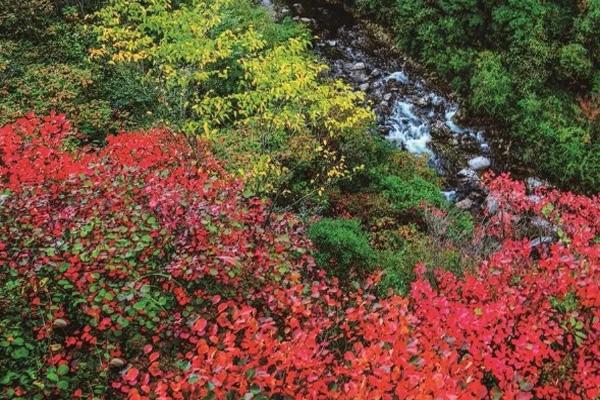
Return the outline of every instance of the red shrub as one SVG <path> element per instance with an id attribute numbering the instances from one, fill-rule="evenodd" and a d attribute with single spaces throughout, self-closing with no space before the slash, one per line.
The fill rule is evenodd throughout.
<path id="1" fill-rule="evenodd" d="M 61 144 L 72 133 L 62 116 L 51 116 L 41 121 L 32 116 L 0 129 L 0 257 L 0 379 L 2 396 L 28 398 L 118 397 L 170 399 L 243 397 L 308 398 L 455 398 L 569 398 L 592 399 L 600 395 L 600 207 L 599 199 L 541 190 L 537 198 L 526 197 L 522 185 L 504 176 L 490 182 L 490 191 L 499 201 L 499 211 L 490 216 L 489 234 L 505 238 L 502 247 L 474 274 L 459 279 L 448 273 L 439 273 L 434 288 L 420 267 L 410 297 L 377 298 L 368 291 L 375 281 L 354 293 L 342 293 L 337 284 L 315 269 L 303 228 L 291 215 L 275 215 L 268 229 L 263 228 L 266 215 L 264 202 L 243 197 L 241 184 L 226 175 L 205 148 L 192 153 L 181 138 L 164 131 L 119 134 L 99 152 L 65 151 Z M 556 226 L 558 242 L 533 249 L 530 240 L 516 236 L 514 225 L 526 216 L 543 216 Z"/>

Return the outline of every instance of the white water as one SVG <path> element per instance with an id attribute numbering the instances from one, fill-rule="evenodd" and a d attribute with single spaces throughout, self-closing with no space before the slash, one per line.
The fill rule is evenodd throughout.
<path id="1" fill-rule="evenodd" d="M 412 110 L 413 104 L 402 101 L 395 101 L 393 112 L 389 119 L 389 123 L 392 128 L 389 133 L 388 139 L 400 146 L 404 147 L 408 151 L 415 154 L 433 154 L 428 145 L 431 140 L 431 130 L 428 122 L 416 116 Z"/>
<path id="2" fill-rule="evenodd" d="M 425 84 L 419 80 L 413 82 L 404 71 L 397 71 L 387 76 L 383 81 L 395 80 L 402 85 L 410 88 L 413 95 L 400 95 L 391 105 L 393 111 L 386 122 L 390 128 L 388 139 L 399 146 L 414 154 L 427 154 L 432 165 L 439 165 L 439 159 L 430 146 L 432 140 L 431 127 L 437 121 L 442 121 L 454 137 L 458 139 L 468 139 L 473 143 L 477 143 L 481 153 L 487 153 L 489 146 L 486 141 L 483 132 L 463 127 L 456 123 L 454 119 L 459 109 L 458 105 L 427 88 Z M 415 101 L 415 92 L 417 92 L 419 101 Z M 473 154 L 474 157 L 482 154 Z M 454 194 L 449 193 L 449 198 Z"/>

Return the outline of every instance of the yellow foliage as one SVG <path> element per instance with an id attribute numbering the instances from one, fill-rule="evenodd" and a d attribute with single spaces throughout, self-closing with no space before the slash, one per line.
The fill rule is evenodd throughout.
<path id="1" fill-rule="evenodd" d="M 113 0 L 96 14 L 96 31 L 101 47 L 91 51 L 91 56 L 115 63 L 140 63 L 163 89 L 165 106 L 177 116 L 177 124 L 187 132 L 202 135 L 220 146 L 236 169 L 242 168 L 244 178 L 260 193 L 271 194 L 281 189 L 298 169 L 309 170 L 314 177 L 315 190 L 351 176 L 358 166 L 349 167 L 324 140 L 335 141 L 364 128 L 373 122 L 373 113 L 364 106 L 364 95 L 341 82 L 321 78 L 328 67 L 317 62 L 310 52 L 307 35 L 297 35 L 275 43 L 265 37 L 266 27 L 276 25 L 265 16 L 254 20 L 241 9 L 255 7 L 250 0 L 190 0 L 175 7 L 167 0 Z"/>

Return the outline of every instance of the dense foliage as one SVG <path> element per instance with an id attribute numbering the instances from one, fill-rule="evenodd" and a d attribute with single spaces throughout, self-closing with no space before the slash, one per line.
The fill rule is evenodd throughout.
<path id="1" fill-rule="evenodd" d="M 509 135 L 514 144 L 510 149 L 515 159 L 526 163 L 538 173 L 551 178 L 559 184 L 592 192 L 600 185 L 600 120 L 598 112 L 600 91 L 600 2 L 596 0 L 550 2 L 538 0 L 517 0 L 504 2 L 463 0 L 353 0 L 345 3 L 357 5 L 363 11 L 376 16 L 393 30 L 401 47 L 418 60 L 434 70 L 466 99 L 472 115 L 485 117 Z"/>
<path id="2" fill-rule="evenodd" d="M 17 399 L 413 399 L 600 399 L 600 199 L 539 187 L 532 189 L 506 176 L 484 178 L 486 200 L 479 219 L 447 202 L 440 190 L 440 179 L 421 159 L 399 151 L 372 132 L 373 115 L 360 93 L 326 76 L 326 68 L 312 55 L 307 30 L 289 19 L 277 23 L 251 0 L 7 1 L 0 11 L 0 284 L 0 398 Z M 516 105 L 530 110 L 521 122 L 545 135 L 538 145 L 554 158 L 556 134 L 574 161 L 559 171 L 568 182 L 594 160 L 577 158 L 595 145 L 600 97 L 587 97 L 598 63 L 592 0 L 563 12 L 564 5 L 508 2 L 504 5 L 466 3 L 363 0 L 362 6 L 378 6 L 391 17 L 412 10 L 422 25 L 405 44 L 416 54 L 440 55 L 440 31 L 447 42 L 458 43 L 457 29 L 482 46 L 475 49 L 446 47 L 462 57 L 448 61 L 458 89 L 468 94 L 473 110 L 499 116 Z M 539 7 L 556 11 L 541 13 L 568 26 L 578 12 L 576 39 L 561 42 L 558 27 L 532 47 L 558 43 L 551 68 L 516 62 L 500 50 L 531 39 L 518 29 L 533 29 Z M 496 48 L 467 34 L 482 27 L 478 16 L 486 7 L 497 9 L 492 16 L 509 24 Z M 534 73 L 562 77 L 552 86 L 547 76 L 534 85 L 524 86 Z M 460 19 L 441 18 L 430 10 L 438 8 Z M 595 179 L 592 172 L 578 182 L 583 187 Z M 73 119 L 73 125 L 53 109 L 65 110 Z M 579 147 L 573 136 L 589 135 Z M 512 18 L 516 8 L 525 10 L 520 19 Z M 576 109 L 568 104 L 581 94 Z M 557 131 L 557 122 L 572 128 Z"/>
<path id="3" fill-rule="evenodd" d="M 344 292 L 315 267 L 301 224 L 290 215 L 269 214 L 262 201 L 244 198 L 242 185 L 226 175 L 200 142 L 194 152 L 181 138 L 160 130 L 144 133 L 126 133 L 110 138 L 102 151 L 65 150 L 73 132 L 63 116 L 52 115 L 41 120 L 31 115 L 0 129 L 2 200 L 0 211 L 0 274 L 2 306 L 0 350 L 2 392 L 7 398 L 89 397 L 165 398 L 214 397 L 373 398 L 492 397 L 519 398 L 594 398 L 600 394 L 600 250 L 599 199 L 540 189 L 536 196 L 526 196 L 524 185 L 501 176 L 488 185 L 500 208 L 490 211 L 486 233 L 504 241 L 501 246 L 477 271 L 460 278 L 441 270 L 428 277 L 421 264 L 409 296 L 377 298 L 367 291 L 373 281 L 356 292 Z M 522 236 L 522 219 L 531 216 L 551 221 L 559 238 L 556 244 L 537 246 Z M 354 242 L 362 240 L 357 225 L 326 222 Z"/>
<path id="4" fill-rule="evenodd" d="M 106 133 L 115 133 L 126 127 L 148 127 L 164 113 L 157 105 L 155 89 L 146 82 L 144 75 L 138 70 L 120 66 L 100 66 L 88 60 L 88 48 L 94 45 L 96 40 L 86 23 L 85 15 L 101 6 L 103 1 L 79 0 L 49 1 L 45 0 L 25 1 L 8 0 L 2 4 L 0 14 L 0 124 L 11 122 L 30 111 L 45 114 L 53 110 L 59 110 L 68 114 L 73 123 L 84 135 L 81 140 L 102 143 Z"/>
<path id="5" fill-rule="evenodd" d="M 367 108 L 359 106 L 363 99 L 362 93 L 352 91 L 346 84 L 321 78 L 326 67 L 316 61 L 309 49 L 310 41 L 306 30 L 291 20 L 276 24 L 267 12 L 259 8 L 249 0 L 229 0 L 181 2 L 161 1 L 157 2 L 114 0 L 96 14 L 99 47 L 91 52 L 96 59 L 121 65 L 135 65 L 145 71 L 157 88 L 165 109 L 172 113 L 170 119 L 188 134 L 200 135 L 214 143 L 228 161 L 228 167 L 243 176 L 248 183 L 247 190 L 292 202 L 317 191 L 321 194 L 326 187 L 360 169 L 360 164 L 348 165 L 345 158 L 335 151 L 350 135 L 359 134 L 373 121 L 373 115 Z"/>

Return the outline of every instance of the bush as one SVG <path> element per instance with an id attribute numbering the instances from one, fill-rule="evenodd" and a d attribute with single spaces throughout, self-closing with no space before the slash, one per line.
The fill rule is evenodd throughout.
<path id="1" fill-rule="evenodd" d="M 543 2 L 536 0 L 511 0 L 502 2 L 463 0 L 404 0 L 395 2 L 383 0 L 360 0 L 349 3 L 360 11 L 376 16 L 385 26 L 392 26 L 399 44 L 407 53 L 435 71 L 445 83 L 460 94 L 467 103 L 472 117 L 486 119 L 513 141 L 514 162 L 519 168 L 528 169 L 551 178 L 554 184 L 589 192 L 596 192 L 600 178 L 597 151 L 598 141 L 595 128 L 580 118 L 573 110 L 578 98 L 585 97 L 598 85 L 594 76 L 600 68 L 600 42 L 597 37 L 600 26 L 600 3 L 596 1 L 583 1 L 576 5 L 569 2 Z M 537 129 L 523 128 L 522 121 L 531 117 L 519 105 L 533 97 L 540 98 L 544 102 L 560 98 L 561 107 L 550 111 L 552 122 L 547 118 L 537 120 L 544 126 Z"/>
<path id="2" fill-rule="evenodd" d="M 525 185 L 502 176 L 488 183 L 488 190 L 498 201 L 499 212 L 487 215 L 486 234 L 504 242 L 483 264 L 459 278 L 442 270 L 455 268 L 457 258 L 450 249 L 440 260 L 442 268 L 432 270 L 417 264 L 408 296 L 377 297 L 374 292 L 377 275 L 369 278 L 354 292 L 315 268 L 303 226 L 291 214 L 269 214 L 263 201 L 243 196 L 243 185 L 226 174 L 201 142 L 191 149 L 181 137 L 166 131 L 126 133 L 110 138 L 103 151 L 65 150 L 65 143 L 75 134 L 64 117 L 52 115 L 42 120 L 30 116 L 0 129 L 0 319 L 0 397 L 10 399 L 115 398 L 128 400 L 214 398 L 493 398 L 597 398 L 600 394 L 600 279 L 600 200 L 552 190 L 543 192 L 535 199 L 526 195 Z M 348 259 L 374 260 L 356 221 L 324 220 L 316 230 L 315 243 L 338 252 L 332 233 L 338 232 Z M 558 242 L 532 251 L 532 243 L 512 224 L 523 215 L 542 217 L 558 225 Z M 412 276 L 402 258 L 420 252 L 409 246 L 405 254 L 385 253 L 378 259 L 391 269 L 397 262 L 397 279 L 406 289 Z M 431 241 L 409 240 L 435 258 L 440 256 Z"/>
<path id="3" fill-rule="evenodd" d="M 52 115 L 43 119 L 31 115 L 0 129 L 0 308 L 0 397 L 9 399 L 88 398 L 133 398 L 151 389 L 163 393 L 162 379 L 186 382 L 188 378 L 174 378 L 202 366 L 210 375 L 221 369 L 236 387 L 246 379 L 253 388 L 271 368 L 259 362 L 280 336 L 268 319 L 289 318 L 290 300 L 321 292 L 312 282 L 318 279 L 308 252 L 308 239 L 298 235 L 303 229 L 290 215 L 271 215 L 271 227 L 267 232 L 262 228 L 267 215 L 266 204 L 243 196 L 240 182 L 228 177 L 202 143 L 192 151 L 182 138 L 167 131 L 122 134 L 109 137 L 106 148 L 93 152 L 77 149 L 70 153 L 64 147 L 76 134 L 64 116 Z M 244 332 L 254 349 L 244 348 L 244 356 L 259 355 L 235 375 L 236 364 L 229 339 Z M 198 358 L 198 349 L 186 356 L 187 350 L 209 346 L 219 353 L 225 343 L 228 350 L 216 357 Z M 215 376 L 197 383 L 202 392 L 221 398 L 221 389 L 209 387 Z M 298 349 L 280 347 L 278 351 L 299 355 L 312 346 L 301 338 Z M 255 305 L 273 301 L 271 295 L 280 299 L 266 307 L 269 317 L 256 315 Z M 293 317 L 292 326 L 309 327 L 299 314 Z M 310 279 L 307 287 L 299 280 L 302 275 Z M 230 326 L 229 334 L 219 329 L 225 325 Z M 319 314 L 316 308 L 310 306 L 313 317 Z M 179 399 L 175 388 L 169 395 Z"/>
<path id="4" fill-rule="evenodd" d="M 481 52 L 476 63 L 475 71 L 471 80 L 471 104 L 474 109 L 480 112 L 482 111 L 501 120 L 505 118 L 506 107 L 510 104 L 513 93 L 513 87 L 510 74 L 503 66 L 499 55 L 489 52 Z"/>
<path id="5" fill-rule="evenodd" d="M 586 82 L 589 80 L 593 66 L 588 56 L 586 48 L 577 43 L 574 43 L 563 46 L 559 51 L 558 70 L 561 76 L 564 79 L 570 82 Z"/>
<path id="6" fill-rule="evenodd" d="M 360 165 L 350 165 L 337 150 L 347 137 L 364 131 L 373 121 L 373 113 L 364 106 L 364 95 L 341 82 L 322 78 L 327 67 L 317 60 L 310 50 L 310 37 L 306 30 L 291 22 L 275 23 L 267 12 L 248 0 L 233 2 L 229 0 L 180 2 L 173 8 L 164 3 L 149 5 L 145 1 L 113 0 L 96 14 L 95 32 L 99 42 L 98 48 L 91 50 L 94 58 L 106 64 L 135 65 L 146 72 L 145 78 L 156 85 L 163 110 L 170 111 L 169 122 L 189 134 L 202 136 L 213 143 L 228 161 L 227 167 L 246 180 L 248 192 L 275 198 L 281 203 L 294 204 L 298 201 L 319 203 L 328 188 L 349 177 Z"/>
<path id="7" fill-rule="evenodd" d="M 439 207 L 444 206 L 446 203 L 440 189 L 437 185 L 417 176 L 407 180 L 394 176 L 388 176 L 383 178 L 380 184 L 380 188 L 385 195 L 394 205 L 398 210 L 404 210 L 415 209 L 422 205 L 427 204 Z"/>
<path id="8" fill-rule="evenodd" d="M 3 0 L 0 10 L 0 30 L 3 34 L 16 36 L 25 35 L 41 35 L 49 18 L 54 11 L 54 5 L 52 0 L 30 0 L 26 1 L 12 0 Z"/>
<path id="9" fill-rule="evenodd" d="M 375 258 L 375 254 L 369 243 L 368 237 L 363 231 L 359 221 L 354 220 L 336 219 L 330 219 L 326 218 L 321 220 L 310 226 L 308 233 L 317 250 L 315 257 L 318 265 L 330 271 L 335 275 L 346 279 L 353 271 L 363 275 L 370 270 L 374 263 Z"/>

